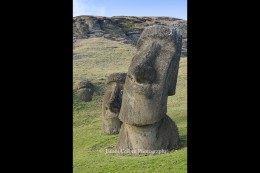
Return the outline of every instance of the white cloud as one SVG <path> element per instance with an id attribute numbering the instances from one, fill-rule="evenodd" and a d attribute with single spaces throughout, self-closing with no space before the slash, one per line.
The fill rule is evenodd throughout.
<path id="1" fill-rule="evenodd" d="M 101 6 L 94 5 L 88 0 L 73 0 L 73 16 L 86 15 L 104 16 L 105 16 L 105 7 Z"/>

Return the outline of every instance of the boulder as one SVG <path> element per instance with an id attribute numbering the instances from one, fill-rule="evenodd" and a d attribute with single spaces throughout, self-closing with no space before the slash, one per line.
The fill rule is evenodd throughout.
<path id="1" fill-rule="evenodd" d="M 94 87 L 93 85 L 90 81 L 86 80 L 82 80 L 84 81 L 80 81 L 78 85 L 78 95 L 80 99 L 81 100 L 87 102 L 92 101 L 92 96 L 94 92 Z"/>

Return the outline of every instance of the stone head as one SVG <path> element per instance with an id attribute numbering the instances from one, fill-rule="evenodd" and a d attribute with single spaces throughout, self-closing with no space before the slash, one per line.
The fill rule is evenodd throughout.
<path id="1" fill-rule="evenodd" d="M 120 111 L 124 86 L 126 75 L 126 73 L 113 73 L 107 78 L 105 86 L 105 92 L 103 100 L 102 108 L 103 112 L 102 121 L 103 127 L 103 131 L 108 134 L 112 134 L 119 133 L 120 128 L 121 126 L 121 122 L 118 117 Z"/>
<path id="2" fill-rule="evenodd" d="M 178 72 L 182 43 L 182 37 L 177 28 L 159 25 L 155 25 L 146 28 L 142 33 L 137 43 L 137 53 L 133 58 L 129 67 L 125 83 L 121 109 L 119 119 L 127 124 L 139 126 L 151 124 L 157 122 L 166 116 L 167 108 L 167 97 L 175 94 Z"/>
<path id="3" fill-rule="evenodd" d="M 126 77 L 126 73 L 113 73 L 107 78 L 106 82 L 106 86 L 103 103 L 104 110 L 105 110 L 112 113 L 118 114 L 120 110 L 121 106 L 123 90 L 124 86 L 125 79 Z"/>
<path id="4" fill-rule="evenodd" d="M 86 101 L 87 102 L 92 101 L 92 96 L 94 91 L 93 89 L 93 85 L 90 81 L 86 80 L 82 80 L 84 81 L 80 81 L 78 85 L 78 93 L 79 97 L 82 101 Z"/>

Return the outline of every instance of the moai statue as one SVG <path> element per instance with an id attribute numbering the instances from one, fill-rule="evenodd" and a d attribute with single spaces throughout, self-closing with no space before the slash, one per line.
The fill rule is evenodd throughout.
<path id="1" fill-rule="evenodd" d="M 93 85 L 90 81 L 86 80 L 82 80 L 84 81 L 79 82 L 78 87 L 78 95 L 81 100 L 87 102 L 92 101 L 92 96 L 94 91 L 93 89 Z"/>
<path id="2" fill-rule="evenodd" d="M 182 37 L 178 29 L 173 27 L 158 25 L 146 27 L 140 37 L 137 44 L 137 53 L 133 58 L 129 67 L 124 87 L 124 92 L 122 98 L 122 104 L 119 116 L 119 119 L 123 122 L 119 134 L 119 138 L 118 149 L 129 149 L 136 150 L 140 149 L 147 150 L 161 150 L 159 149 L 170 150 L 175 149 L 179 142 L 179 136 L 177 127 L 170 117 L 166 116 L 167 108 L 167 97 L 175 94 L 182 43 Z"/>
<path id="3" fill-rule="evenodd" d="M 120 111 L 122 99 L 123 90 L 126 76 L 126 73 L 113 73 L 107 78 L 106 83 L 106 88 L 103 100 L 102 109 L 103 110 L 102 115 L 102 129 L 104 133 L 109 134 L 118 134 L 122 123 L 121 122 L 118 117 Z"/>

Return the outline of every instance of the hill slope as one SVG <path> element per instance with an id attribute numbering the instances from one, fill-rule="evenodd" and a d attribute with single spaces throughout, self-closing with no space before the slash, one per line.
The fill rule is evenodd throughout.
<path id="1" fill-rule="evenodd" d="M 103 134 L 101 130 L 102 100 L 104 92 L 104 86 L 105 78 L 110 74 L 116 72 L 127 72 L 131 61 L 135 53 L 136 49 L 133 45 L 120 42 L 114 41 L 100 37 L 95 37 L 87 39 L 79 39 L 74 46 L 73 53 L 73 141 L 73 173 L 100 172 L 162 172 L 187 173 L 187 84 L 187 58 L 181 58 L 178 78 L 176 95 L 168 97 L 168 104 L 167 113 L 176 123 L 179 129 L 182 147 L 177 151 L 173 151 L 167 154 L 147 155 L 129 155 L 107 154 L 105 149 L 114 150 L 118 140 L 118 135 L 109 135 Z M 89 79 L 94 85 L 94 93 L 92 102 L 83 102 L 78 99 L 76 92 L 76 87 L 78 82 L 84 79 Z"/>
<path id="2" fill-rule="evenodd" d="M 170 17 L 146 17 L 124 16 L 105 17 L 101 16 L 78 16 L 73 18 L 73 33 L 74 41 L 79 38 L 86 38 L 101 37 L 122 42 L 131 44 L 135 45 L 137 41 L 145 27 L 157 24 L 162 25 L 173 26 L 177 26 L 180 30 L 183 36 L 182 56 L 187 56 L 187 22 L 188 21 Z"/>

